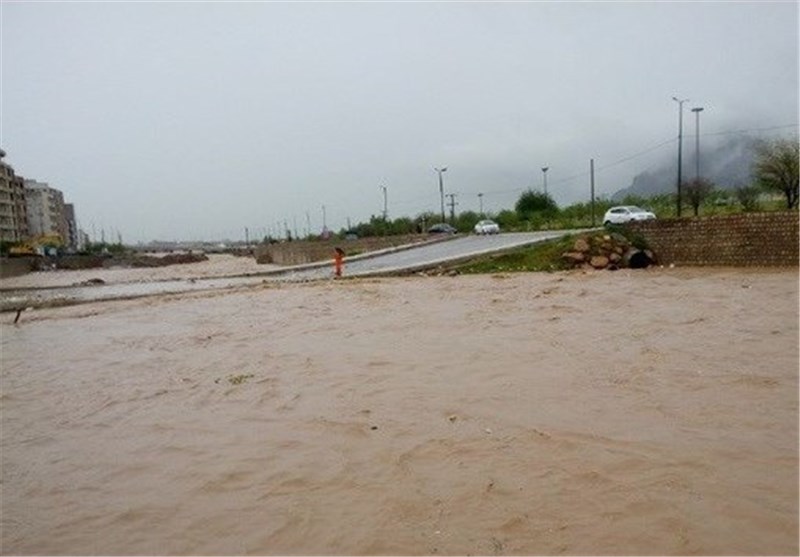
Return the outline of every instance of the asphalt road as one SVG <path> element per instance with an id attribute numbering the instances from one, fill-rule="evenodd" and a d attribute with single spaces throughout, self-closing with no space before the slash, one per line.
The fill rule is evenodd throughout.
<path id="1" fill-rule="evenodd" d="M 571 231 L 553 231 L 522 233 L 510 233 L 487 236 L 478 236 L 474 235 L 458 236 L 448 240 L 395 251 L 381 255 L 345 261 L 344 276 L 369 276 L 410 272 L 433 268 L 444 263 L 461 260 L 531 244 L 576 232 Z M 293 271 L 277 278 L 285 280 L 304 280 L 331 277 L 332 265 L 326 265 L 325 267 Z"/>
<path id="2" fill-rule="evenodd" d="M 33 289 L 19 289 L 0 292 L 0 309 L 5 311 L 28 307 L 38 307 L 57 304 L 67 305 L 93 301 L 129 298 L 161 294 L 220 289 L 259 284 L 268 281 L 300 281 L 328 279 L 333 275 L 333 263 L 322 263 L 255 275 L 189 280 L 172 280 L 142 283 L 125 283 L 104 285 Z M 344 277 L 379 276 L 434 268 L 442 264 L 531 244 L 577 232 L 576 230 L 523 233 L 507 233 L 490 236 L 457 236 L 453 238 L 426 244 L 388 250 L 377 255 L 366 254 L 345 260 Z"/>

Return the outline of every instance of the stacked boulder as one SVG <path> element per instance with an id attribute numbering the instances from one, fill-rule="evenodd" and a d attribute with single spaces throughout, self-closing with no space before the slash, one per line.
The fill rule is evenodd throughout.
<path id="1" fill-rule="evenodd" d="M 562 254 L 562 259 L 573 268 L 616 270 L 622 268 L 645 268 L 656 263 L 655 255 L 649 250 L 635 248 L 626 237 L 618 233 L 601 233 L 593 235 L 582 236 L 575 240 L 572 250 Z"/>

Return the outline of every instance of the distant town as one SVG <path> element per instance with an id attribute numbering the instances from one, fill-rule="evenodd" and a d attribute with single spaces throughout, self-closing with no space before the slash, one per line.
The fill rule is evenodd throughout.
<path id="1" fill-rule="evenodd" d="M 5 161 L 6 152 L 0 149 L 0 242 L 20 245 L 22 250 L 41 253 L 48 247 L 79 251 L 89 242 L 88 235 L 77 227 L 74 204 L 66 202 L 62 191 L 52 187 L 47 183 L 17 175 L 12 166 Z"/>
<path id="2" fill-rule="evenodd" d="M 67 253 L 84 251 L 92 243 L 98 243 L 87 232 L 79 228 L 74 203 L 67 203 L 63 192 L 47 183 L 16 174 L 14 169 L 5 159 L 7 154 L 0 148 L 0 244 L 10 247 L 20 255 L 35 254 L 44 255 L 60 250 Z M 243 242 L 190 242 L 154 241 L 137 247 L 144 251 L 202 250 L 206 252 L 225 251 L 236 247 Z M 103 231 L 100 243 L 123 243 L 119 236 L 107 240 Z"/>

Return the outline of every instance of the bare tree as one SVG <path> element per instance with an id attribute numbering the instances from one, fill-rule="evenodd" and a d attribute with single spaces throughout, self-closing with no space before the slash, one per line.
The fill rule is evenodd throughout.
<path id="1" fill-rule="evenodd" d="M 684 185 L 684 195 L 691 205 L 694 211 L 694 215 L 698 216 L 700 206 L 706 197 L 713 191 L 714 187 L 711 182 L 703 178 L 698 178 Z"/>
<path id="2" fill-rule="evenodd" d="M 798 140 L 796 137 L 791 139 L 780 139 L 760 142 L 756 148 L 756 160 L 754 166 L 754 177 L 759 186 L 767 190 L 782 192 L 786 196 L 787 208 L 792 209 L 798 205 L 798 195 L 800 188 L 800 181 Z"/>

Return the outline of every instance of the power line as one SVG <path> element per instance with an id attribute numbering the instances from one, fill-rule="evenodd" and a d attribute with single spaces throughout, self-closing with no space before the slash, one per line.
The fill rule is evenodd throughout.
<path id="1" fill-rule="evenodd" d="M 769 127 L 738 130 L 732 130 L 719 132 L 707 133 L 701 134 L 701 136 L 713 136 L 722 135 L 741 134 L 755 132 L 771 131 L 775 130 L 793 128 L 797 128 L 799 124 L 790 124 L 786 125 L 774 126 Z"/>
<path id="2" fill-rule="evenodd" d="M 595 168 L 595 175 L 609 169 L 648 154 L 675 143 L 679 138 L 675 136 L 655 144 L 640 151 L 627 155 L 607 164 Z M 773 131 L 798 127 L 798 123 L 774 126 L 703 133 L 701 136 L 705 137 Z M 499 190 L 488 190 L 484 187 L 480 189 L 484 197 L 492 197 L 523 192 L 531 188 L 521 187 Z M 404 206 L 420 203 L 428 204 L 433 200 L 434 195 L 427 195 L 396 201 L 395 205 Z M 590 176 L 590 171 L 585 171 L 551 181 L 551 185 L 562 184 Z"/>
<path id="3" fill-rule="evenodd" d="M 596 169 L 596 171 L 601 171 L 623 163 L 661 148 L 678 140 L 677 136 L 651 147 L 631 155 L 625 157 Z M 588 173 L 584 173 L 586 176 Z"/>

